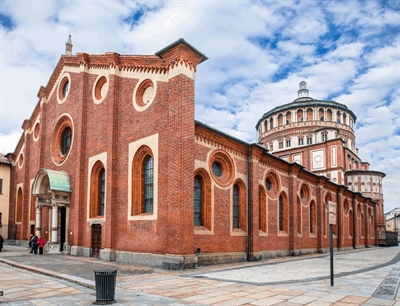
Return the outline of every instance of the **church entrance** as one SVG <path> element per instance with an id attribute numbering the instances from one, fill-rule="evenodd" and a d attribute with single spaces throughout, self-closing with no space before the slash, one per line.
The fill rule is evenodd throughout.
<path id="1" fill-rule="evenodd" d="M 57 171 L 46 169 L 41 169 L 36 175 L 32 187 L 32 195 L 35 196 L 36 202 L 36 218 L 35 223 L 36 231 L 36 235 L 42 236 L 42 213 L 45 212 L 44 216 L 47 216 L 47 210 L 50 225 L 49 232 L 49 239 L 46 245 L 50 253 L 59 253 L 65 251 L 65 245 L 68 244 L 67 236 L 68 230 L 68 219 L 71 191 L 68 173 L 64 171 Z"/>
<path id="2" fill-rule="evenodd" d="M 101 246 L 101 225 L 99 224 L 93 224 L 92 227 L 92 256 L 95 257 L 99 257 Z"/>

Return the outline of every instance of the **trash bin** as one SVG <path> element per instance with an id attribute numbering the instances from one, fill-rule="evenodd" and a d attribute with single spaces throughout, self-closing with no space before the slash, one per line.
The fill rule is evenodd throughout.
<path id="1" fill-rule="evenodd" d="M 114 298 L 115 294 L 116 280 L 117 270 L 111 269 L 107 269 L 103 270 L 94 270 L 95 277 L 96 297 L 96 301 L 92 304 L 102 304 L 100 305 L 116 303 Z"/>

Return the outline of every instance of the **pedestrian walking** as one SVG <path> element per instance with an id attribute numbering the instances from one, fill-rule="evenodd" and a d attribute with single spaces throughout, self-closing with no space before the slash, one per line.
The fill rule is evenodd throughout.
<path id="1" fill-rule="evenodd" d="M 32 240 L 34 235 L 32 234 L 30 234 L 29 243 L 28 243 L 30 251 L 29 249 L 29 253 L 33 253 L 33 247 Z"/>
<path id="2" fill-rule="evenodd" d="M 31 240 L 31 249 L 30 253 L 32 253 L 37 254 L 38 244 L 37 246 L 38 237 L 37 235 L 33 235 L 32 239 Z"/>
<path id="3" fill-rule="evenodd" d="M 1 252 L 3 247 L 4 239 L 0 233 L 0 252 Z"/>
<path id="4" fill-rule="evenodd" d="M 43 249 L 45 245 L 46 242 L 44 238 L 41 236 L 37 241 L 37 243 L 39 251 L 39 255 L 42 255 L 43 253 Z"/>

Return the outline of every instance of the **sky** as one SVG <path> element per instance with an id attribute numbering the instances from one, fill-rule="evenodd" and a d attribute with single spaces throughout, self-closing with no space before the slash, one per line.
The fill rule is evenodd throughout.
<path id="1" fill-rule="evenodd" d="M 29 118 L 38 101 L 37 94 L 40 87 L 46 85 L 65 48 L 68 35 L 72 35 L 73 53 L 103 54 L 108 51 L 123 54 L 154 54 L 181 37 L 210 58 L 196 68 L 196 119 L 225 133 L 250 143 L 257 142 L 256 124 L 263 114 L 275 107 L 296 100 L 300 82 L 306 80 L 311 97 L 322 100 L 331 100 L 347 105 L 357 116 L 355 131 L 359 157 L 370 164 L 370 169 L 387 173 L 383 181 L 385 213 L 400 206 L 400 30 L 400 0 L 287 0 L 247 1 L 243 0 L 215 1 L 108 1 L 0 0 L 0 153 L 13 152 L 22 133 L 22 121 Z"/>

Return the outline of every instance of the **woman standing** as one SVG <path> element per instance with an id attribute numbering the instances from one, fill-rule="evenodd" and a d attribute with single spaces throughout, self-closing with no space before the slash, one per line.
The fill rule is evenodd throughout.
<path id="1" fill-rule="evenodd" d="M 44 238 L 42 237 L 40 237 L 37 242 L 38 247 L 39 251 L 39 255 L 42 255 L 43 254 L 43 250 L 45 243 L 46 243 Z"/>

